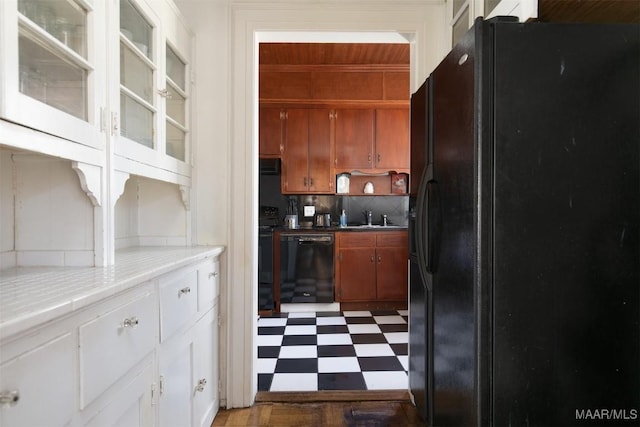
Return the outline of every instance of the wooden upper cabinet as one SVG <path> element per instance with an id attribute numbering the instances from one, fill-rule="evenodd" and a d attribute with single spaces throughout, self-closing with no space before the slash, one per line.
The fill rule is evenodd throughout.
<path id="1" fill-rule="evenodd" d="M 268 107 L 260 106 L 259 115 L 259 156 L 269 158 L 280 157 L 283 141 L 283 136 L 284 126 L 283 128 L 284 111 L 280 108 Z"/>
<path id="2" fill-rule="evenodd" d="M 286 194 L 317 193 L 333 193 L 333 180 L 334 180 L 331 166 L 332 152 L 330 109 L 297 109 L 286 109 L 285 118 L 285 137 L 282 168 L 282 192 Z"/>
<path id="3" fill-rule="evenodd" d="M 410 126 L 409 113 L 409 109 L 403 108 L 401 109 L 377 109 L 375 119 L 375 147 L 376 151 L 375 160 L 375 168 L 385 170 L 405 170 L 410 168 L 410 143 L 409 130 Z"/>
<path id="4" fill-rule="evenodd" d="M 285 114 L 285 139 L 282 166 L 282 193 L 300 193 L 308 191 L 308 110 L 304 109 L 288 109 Z"/>
<path id="5" fill-rule="evenodd" d="M 370 109 L 340 109 L 336 110 L 335 129 L 335 150 L 336 152 L 335 163 L 336 172 L 371 169 L 373 167 L 374 123 L 374 110 Z"/>
<path id="6" fill-rule="evenodd" d="M 332 165 L 333 151 L 332 153 L 331 122 L 333 119 L 333 111 L 326 109 L 309 109 L 308 157 L 308 190 L 312 193 L 332 193 L 334 190 L 334 183 L 335 177 L 332 172 L 333 170 Z"/>

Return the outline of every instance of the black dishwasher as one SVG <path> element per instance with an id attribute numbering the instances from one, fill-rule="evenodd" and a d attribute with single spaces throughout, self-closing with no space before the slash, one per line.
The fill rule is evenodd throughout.
<path id="1" fill-rule="evenodd" d="M 334 236 L 330 233 L 303 233 L 295 234 L 283 233 L 280 237 L 280 303 L 334 303 Z"/>

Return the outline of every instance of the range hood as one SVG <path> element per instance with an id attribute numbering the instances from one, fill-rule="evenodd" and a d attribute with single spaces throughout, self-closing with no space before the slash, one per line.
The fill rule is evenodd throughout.
<path id="1" fill-rule="evenodd" d="M 281 171 L 281 158 L 259 158 L 259 171 L 260 175 L 279 175 Z"/>

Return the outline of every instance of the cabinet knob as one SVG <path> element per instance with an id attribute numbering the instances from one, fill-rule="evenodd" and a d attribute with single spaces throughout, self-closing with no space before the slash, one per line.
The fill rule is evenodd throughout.
<path id="1" fill-rule="evenodd" d="M 372 158 L 372 156 L 370 152 L 368 155 L 368 162 L 371 162 Z"/>
<path id="2" fill-rule="evenodd" d="M 178 296 L 189 294 L 191 291 L 190 287 L 186 287 L 179 290 L 179 294 Z"/>
<path id="3" fill-rule="evenodd" d="M 381 160 L 381 156 L 379 152 L 377 155 L 377 162 L 379 163 Z"/>
<path id="4" fill-rule="evenodd" d="M 199 392 L 203 392 L 204 390 L 204 388 L 207 382 L 205 378 L 199 380 L 195 388 L 196 391 Z"/>
<path id="5" fill-rule="evenodd" d="M 139 325 L 139 321 L 137 317 L 133 316 L 133 317 L 123 319 L 122 326 L 124 328 L 134 328 Z"/>
<path id="6" fill-rule="evenodd" d="M 18 402 L 20 398 L 20 395 L 18 390 L 13 390 L 9 391 L 6 391 L 0 392 L 0 405 L 5 406 L 9 406 L 11 407 L 17 405 Z"/>
<path id="7" fill-rule="evenodd" d="M 166 89 L 162 89 L 157 91 L 159 95 L 165 98 L 171 99 L 171 95 L 170 95 L 168 90 Z"/>
<path id="8" fill-rule="evenodd" d="M 371 262 L 374 262 L 375 260 L 375 259 L 374 255 L 371 255 Z"/>
<path id="9" fill-rule="evenodd" d="M 209 273 L 209 278 L 214 278 L 218 276 L 218 272 L 214 272 L 216 271 Z"/>
<path id="10" fill-rule="evenodd" d="M 378 256 L 378 263 L 381 263 L 382 259 L 381 256 Z"/>

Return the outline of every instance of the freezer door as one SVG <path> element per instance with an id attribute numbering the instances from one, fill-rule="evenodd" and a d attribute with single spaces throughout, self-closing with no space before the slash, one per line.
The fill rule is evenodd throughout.
<path id="1" fill-rule="evenodd" d="M 432 75 L 433 107 L 433 177 L 427 189 L 428 205 L 428 270 L 433 276 L 433 425 L 476 425 L 475 381 L 476 355 L 474 320 L 474 232 L 475 177 L 474 92 L 475 38 L 472 30 L 460 42 L 436 69 Z"/>

